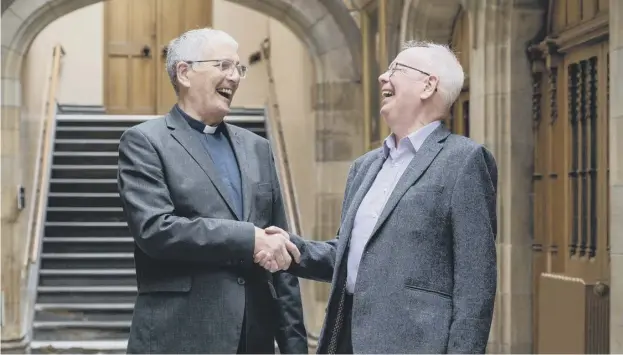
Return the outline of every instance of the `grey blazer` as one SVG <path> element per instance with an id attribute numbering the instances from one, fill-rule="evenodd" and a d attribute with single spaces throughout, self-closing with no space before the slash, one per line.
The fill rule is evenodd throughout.
<path id="1" fill-rule="evenodd" d="M 304 353 L 308 351 L 298 279 L 286 273 L 271 274 L 253 262 L 254 244 L 254 227 L 287 226 L 282 200 L 271 149 L 267 140 L 239 127 L 227 125 L 241 173 L 244 214 L 243 218 L 236 217 L 232 204 L 209 156 L 184 118 L 174 108 L 167 116 L 142 123 L 129 129 L 122 135 L 119 147 L 118 185 L 129 227 L 135 240 L 135 260 L 138 288 L 128 347 L 128 353 L 233 353 L 237 351 L 246 306 L 248 323 L 253 325 L 261 343 L 247 350 L 257 353 L 274 352 L 275 337 L 282 353 Z"/>
<path id="2" fill-rule="evenodd" d="M 391 194 L 366 247 L 359 267 L 352 312 L 352 343 L 355 353 L 484 353 L 491 325 L 496 289 L 496 200 L 497 168 L 494 158 L 486 149 L 467 138 L 451 134 L 442 124 L 427 138 Z M 332 283 L 327 311 L 318 349 L 319 353 L 333 353 L 343 320 L 340 305 L 344 301 L 348 248 L 356 212 L 382 165 L 384 158 L 380 147 L 357 159 L 351 167 L 347 181 L 340 229 L 336 238 L 327 242 L 308 241 L 296 236 L 290 236 L 302 253 L 301 263 L 290 267 L 289 271 L 298 276 Z"/>

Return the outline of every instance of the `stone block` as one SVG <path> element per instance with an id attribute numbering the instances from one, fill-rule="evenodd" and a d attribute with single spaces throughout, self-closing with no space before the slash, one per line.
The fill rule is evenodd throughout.
<path id="1" fill-rule="evenodd" d="M 2 156 L 0 159 L 0 172 L 1 176 L 0 185 L 0 214 L 2 223 L 15 221 L 17 217 L 17 198 L 16 194 L 19 181 L 19 163 L 17 157 Z"/>
<path id="2" fill-rule="evenodd" d="M 20 0 L 14 2 L 11 7 L 10 10 L 14 12 L 17 16 L 23 20 L 26 20 L 29 16 L 38 11 L 43 7 L 47 7 L 47 4 L 52 0 Z"/>
<path id="3" fill-rule="evenodd" d="M 23 21 L 17 14 L 10 9 L 7 9 L 2 15 L 1 20 L 2 24 L 1 39 L 2 46 L 10 47 Z"/>
<path id="4" fill-rule="evenodd" d="M 623 115 L 617 117 L 611 116 L 609 130 L 609 147 L 610 179 L 610 185 L 623 185 Z M 610 100 L 614 102 L 618 100 Z"/>
<path id="5" fill-rule="evenodd" d="M 623 49 L 623 3 L 618 0 L 610 0 L 609 7 L 609 12 L 610 16 L 609 21 L 609 40 L 611 51 L 612 52 L 618 49 Z"/>
<path id="6" fill-rule="evenodd" d="M 7 130 L 15 131 L 19 130 L 20 126 L 20 115 L 21 111 L 19 107 L 15 106 L 4 106 L 4 104 L 1 108 L 0 121 L 0 128 L 2 131 Z"/>
<path id="7" fill-rule="evenodd" d="M 17 157 L 19 154 L 21 149 L 20 142 L 20 132 L 17 130 L 2 130 L 0 133 L 0 157 Z"/>
<path id="8" fill-rule="evenodd" d="M 3 77 L 7 77 L 18 78 L 20 74 L 16 71 L 10 74 L 9 72 L 12 68 L 16 68 L 20 65 L 17 64 L 22 60 L 22 54 L 19 53 L 8 47 L 3 45 L 2 48 L 2 56 L 1 61 Z"/>
<path id="9" fill-rule="evenodd" d="M 311 27 L 311 35 L 315 40 L 317 47 L 317 54 L 321 55 L 329 51 L 343 46 L 347 46 L 346 40 L 340 28 L 337 24 L 332 16 L 324 16 Z"/>
<path id="10" fill-rule="evenodd" d="M 19 79 L 15 78 L 10 78 L 2 77 L 1 81 L 2 99 L 2 106 L 6 106 L 19 107 L 21 104 L 21 85 Z"/>
<path id="11" fill-rule="evenodd" d="M 315 84 L 312 88 L 312 109 L 316 111 L 341 110 L 341 111 L 350 110 L 358 110 L 362 108 L 361 97 L 361 85 L 357 83 L 342 81 L 329 81 Z"/>
<path id="12" fill-rule="evenodd" d="M 345 44 L 340 47 L 331 50 L 321 55 L 320 60 L 322 68 L 322 72 L 321 74 L 326 81 L 354 81 L 358 79 L 357 71 L 354 65 L 354 61 L 351 54 L 350 48 Z"/>
<path id="13" fill-rule="evenodd" d="M 623 97 L 623 85 L 617 84 L 622 76 L 623 78 L 623 48 L 611 52 L 610 57 L 610 99 L 610 116 L 623 119 L 623 100 L 618 100 L 615 98 L 619 98 Z"/>
<path id="14" fill-rule="evenodd" d="M 330 14 L 320 1 L 298 0 L 292 0 L 290 10 L 286 14 L 287 17 L 293 17 L 299 22 L 307 28 L 310 28 L 323 18 Z"/>
<path id="15" fill-rule="evenodd" d="M 610 228 L 610 244 L 612 256 L 619 255 L 623 258 L 623 184 L 618 185 L 610 185 L 610 208 L 611 214 L 609 218 Z M 621 261 L 620 277 L 623 279 L 623 261 Z M 622 296 L 623 294 L 623 288 L 622 291 Z"/>

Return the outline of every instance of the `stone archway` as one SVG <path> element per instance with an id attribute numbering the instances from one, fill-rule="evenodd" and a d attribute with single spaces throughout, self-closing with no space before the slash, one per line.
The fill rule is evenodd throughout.
<path id="1" fill-rule="evenodd" d="M 361 43 L 359 29 L 341 0 L 228 0 L 261 12 L 280 21 L 302 40 L 307 47 L 314 63 L 316 76 L 312 90 L 316 125 L 316 157 L 318 164 L 320 194 L 325 187 L 330 191 L 344 189 L 335 186 L 347 169 L 351 160 L 363 151 L 359 121 L 360 117 L 360 61 Z M 1 137 L 2 191 L 1 202 L 2 284 L 22 285 L 21 289 L 4 289 L 5 317 L 6 324 L 2 329 L 2 341 L 21 341 L 24 335 L 25 274 L 23 257 L 26 253 L 26 238 L 21 235 L 20 223 L 24 224 L 25 210 L 18 210 L 15 186 L 23 183 L 22 164 L 20 137 L 22 95 L 21 71 L 24 57 L 37 34 L 53 21 L 75 10 L 103 0 L 8 0 L 2 2 L 2 100 Z M 328 206 L 318 206 L 319 211 Z"/>

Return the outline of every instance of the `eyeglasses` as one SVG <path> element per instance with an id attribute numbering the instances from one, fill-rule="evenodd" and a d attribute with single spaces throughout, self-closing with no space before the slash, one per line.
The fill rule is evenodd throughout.
<path id="1" fill-rule="evenodd" d="M 427 72 L 421 70 L 401 63 L 396 62 L 388 68 L 387 72 L 389 72 L 389 77 L 391 77 L 398 69 L 399 71 L 401 66 L 402 67 L 409 69 L 414 70 L 423 74 L 429 77 L 431 76 L 431 74 Z M 436 86 L 434 91 L 438 91 Z"/>
<path id="2" fill-rule="evenodd" d="M 186 61 L 189 65 L 196 63 L 218 63 L 213 66 L 218 68 L 227 75 L 233 74 L 234 68 L 238 73 L 241 79 L 246 77 L 247 68 L 245 65 L 237 64 L 233 61 L 225 59 L 223 60 L 208 60 Z"/>
<path id="3" fill-rule="evenodd" d="M 395 63 L 389 67 L 387 71 L 389 72 L 390 77 L 394 74 L 396 70 L 399 70 L 399 67 L 402 67 L 417 71 L 425 75 L 430 76 L 431 76 L 431 74 L 427 72 L 421 70 L 404 64 L 396 62 L 397 63 Z"/>

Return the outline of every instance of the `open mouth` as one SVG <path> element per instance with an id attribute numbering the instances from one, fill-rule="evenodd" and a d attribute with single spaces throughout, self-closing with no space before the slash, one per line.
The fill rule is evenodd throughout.
<path id="1" fill-rule="evenodd" d="M 226 88 L 217 88 L 216 90 L 218 94 L 229 100 L 231 100 L 233 93 L 232 89 Z"/>
<path id="2" fill-rule="evenodd" d="M 382 97 L 387 98 L 394 96 L 394 93 L 392 91 L 388 90 L 383 90 L 381 94 L 382 94 Z"/>

